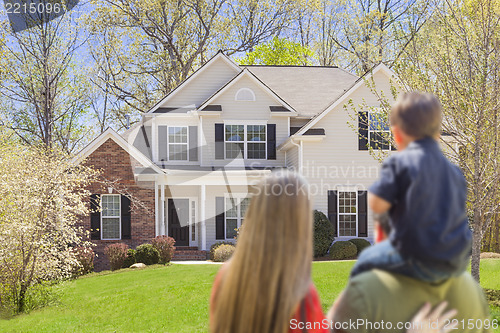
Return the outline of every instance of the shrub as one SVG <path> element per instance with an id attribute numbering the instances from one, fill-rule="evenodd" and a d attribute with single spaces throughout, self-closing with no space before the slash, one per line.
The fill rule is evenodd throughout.
<path id="1" fill-rule="evenodd" d="M 314 212 L 314 232 L 313 236 L 314 252 L 314 257 L 320 257 L 326 255 L 331 245 L 334 240 L 334 230 L 333 226 L 324 213 L 316 210 Z"/>
<path id="2" fill-rule="evenodd" d="M 233 245 L 226 244 L 222 244 L 220 245 L 214 249 L 214 261 L 217 262 L 224 262 L 228 260 L 232 255 L 235 250 L 235 246 Z"/>
<path id="3" fill-rule="evenodd" d="M 229 245 L 233 245 L 234 247 L 234 243 L 229 241 L 220 241 L 215 243 L 210 247 L 209 256 L 210 260 L 215 261 L 214 259 L 214 255 L 215 249 L 220 245 L 224 245 L 222 244 Z"/>
<path id="4" fill-rule="evenodd" d="M 371 246 L 370 242 L 365 239 L 360 238 L 354 239 L 348 240 L 356 246 L 357 250 L 357 255 L 358 255 L 366 248 L 370 246 Z"/>
<path id="5" fill-rule="evenodd" d="M 72 250 L 79 265 L 74 271 L 73 275 L 75 276 L 84 275 L 92 272 L 94 268 L 94 262 L 95 254 L 91 247 L 77 247 Z"/>
<path id="6" fill-rule="evenodd" d="M 122 268 L 128 268 L 132 265 L 136 263 L 135 254 L 135 250 L 133 249 L 128 249 L 127 254 L 127 256 L 123 264 Z"/>
<path id="7" fill-rule="evenodd" d="M 337 241 L 331 246 L 329 254 L 331 259 L 336 260 L 348 259 L 356 257 L 357 251 L 356 245 L 349 241 Z"/>
<path id="8" fill-rule="evenodd" d="M 175 244 L 175 240 L 171 237 L 166 236 L 162 235 L 163 236 L 158 236 L 153 239 L 152 242 L 153 247 L 158 251 L 159 255 L 159 262 L 163 264 L 169 263 L 171 260 L 176 249 L 174 245 Z"/>
<path id="9" fill-rule="evenodd" d="M 116 270 L 122 268 L 124 262 L 127 256 L 127 253 L 128 247 L 126 244 L 122 243 L 117 243 L 106 246 L 106 247 L 104 251 L 105 255 L 107 256 L 110 263 L 111 269 L 112 270 Z"/>
<path id="10" fill-rule="evenodd" d="M 143 263 L 147 265 L 149 265 L 158 264 L 159 260 L 159 254 L 158 250 L 155 249 L 152 244 L 144 244 L 140 245 L 136 248 L 135 257 L 137 263 Z"/>

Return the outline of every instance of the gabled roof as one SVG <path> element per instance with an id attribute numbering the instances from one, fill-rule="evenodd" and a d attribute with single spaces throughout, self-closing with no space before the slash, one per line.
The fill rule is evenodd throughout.
<path id="1" fill-rule="evenodd" d="M 248 77 L 253 81 L 272 97 L 278 101 L 289 111 L 296 113 L 295 109 L 279 96 L 269 87 L 263 82 L 253 73 L 247 68 L 245 68 L 231 80 L 223 86 L 210 97 L 201 105 L 197 109 L 203 109 L 219 96 L 221 95 L 228 89 L 244 77 Z"/>
<path id="2" fill-rule="evenodd" d="M 304 134 L 316 124 L 332 110 L 336 107 L 341 104 L 356 90 L 364 84 L 364 80 L 374 76 L 376 73 L 381 72 L 385 74 L 390 78 L 395 77 L 395 73 L 384 64 L 380 63 L 371 70 L 366 73 L 358 79 L 352 84 L 350 88 L 346 89 L 344 93 L 340 95 L 337 99 L 321 112 L 314 117 L 299 130 L 293 136 L 299 136 Z"/>
<path id="3" fill-rule="evenodd" d="M 229 66 L 234 68 L 236 71 L 240 72 L 241 68 L 220 50 L 213 57 L 200 67 L 180 84 L 175 88 L 171 91 L 161 100 L 152 107 L 147 113 L 151 113 L 155 112 L 158 108 L 169 100 L 178 92 L 184 88 L 187 84 L 198 76 L 207 68 L 214 62 L 219 59 L 221 59 L 226 62 Z"/>
<path id="4" fill-rule="evenodd" d="M 113 140 L 116 143 L 129 154 L 134 158 L 142 165 L 147 168 L 151 168 L 158 173 L 163 174 L 164 172 L 149 159 L 145 156 L 136 148 L 131 144 L 130 144 L 114 130 L 109 128 L 102 133 L 78 153 L 72 160 L 75 165 L 80 163 L 90 155 L 96 150 L 105 142 L 109 139 Z"/>
<path id="5" fill-rule="evenodd" d="M 299 116 L 312 117 L 325 109 L 347 90 L 346 89 L 354 84 L 358 77 L 342 69 L 336 67 L 314 66 L 267 66 L 257 65 L 255 66 L 241 66 L 247 68 L 271 89 L 286 101 L 297 111 Z"/>

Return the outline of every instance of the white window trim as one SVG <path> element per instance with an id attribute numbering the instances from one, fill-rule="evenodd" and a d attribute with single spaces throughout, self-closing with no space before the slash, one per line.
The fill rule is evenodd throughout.
<path id="1" fill-rule="evenodd" d="M 257 122 L 250 122 L 247 121 L 243 122 L 224 122 L 224 159 L 228 160 L 232 160 L 235 158 L 228 158 L 226 155 L 226 143 L 243 143 L 244 150 L 243 153 L 243 159 L 252 160 L 258 161 L 267 160 L 267 138 L 268 140 L 267 133 L 267 123 Z M 244 128 L 243 141 L 226 141 L 226 125 L 230 125 L 243 126 Z M 265 141 L 248 141 L 247 136 L 247 126 L 264 126 L 265 130 Z M 265 158 L 248 158 L 248 149 L 247 147 L 248 143 L 263 143 L 265 147 Z"/>
<path id="2" fill-rule="evenodd" d="M 389 138 L 392 134 L 391 133 L 390 124 L 388 130 L 371 130 L 370 127 L 371 123 L 370 125 L 371 120 L 370 119 L 370 115 L 376 113 L 381 113 L 384 111 L 377 109 L 373 110 L 369 110 L 368 113 L 368 146 L 371 147 L 371 138 L 372 132 L 385 132 L 389 134 Z M 390 141 L 389 143 L 389 149 L 382 149 L 380 150 L 387 151 L 392 151 L 392 146 Z"/>
<path id="3" fill-rule="evenodd" d="M 167 161 L 172 162 L 184 162 L 189 161 L 189 126 L 181 125 L 174 125 L 170 126 L 167 126 Z M 169 129 L 172 128 L 177 128 L 175 127 L 182 128 L 186 128 L 187 138 L 187 142 L 185 143 L 170 143 L 169 136 Z M 187 157 L 188 158 L 180 160 L 178 159 L 170 159 L 170 144 L 186 145 Z"/>
<path id="4" fill-rule="evenodd" d="M 344 189 L 337 190 L 337 233 L 338 237 L 358 237 L 358 222 L 359 216 L 358 218 L 359 212 L 358 191 L 355 189 L 344 188 Z M 342 193 L 343 192 L 353 192 L 355 193 L 356 203 L 356 213 L 341 213 L 340 210 L 340 193 Z M 342 215 L 355 215 L 356 219 L 355 225 L 356 227 L 356 231 L 355 236 L 352 236 L 340 235 L 340 216 Z"/>
<path id="5" fill-rule="evenodd" d="M 227 234 L 226 233 L 227 229 L 226 227 L 227 225 L 226 221 L 228 217 L 227 216 L 227 212 L 229 208 L 226 204 L 228 199 L 232 198 L 238 202 L 237 209 L 237 217 L 230 217 L 230 219 L 237 219 L 237 225 L 236 229 L 241 227 L 241 223 L 244 217 L 241 216 L 241 210 L 240 206 L 242 201 L 246 198 L 249 198 L 249 194 L 237 193 L 239 194 L 227 194 L 227 192 L 224 196 L 224 240 L 228 241 L 230 240 L 234 240 L 234 238 L 227 238 Z"/>
<path id="6" fill-rule="evenodd" d="M 241 102 L 245 102 L 256 101 L 255 93 L 249 88 L 241 88 L 236 92 L 235 97 L 235 101 Z M 252 97 L 252 99 L 250 100 L 244 100 L 238 99 L 238 95 L 243 91 L 249 91 L 251 93 Z"/>
<path id="7" fill-rule="evenodd" d="M 101 230 L 100 231 L 101 235 L 101 240 L 121 240 L 122 231 L 121 214 L 121 196 L 118 194 L 101 194 L 100 199 L 101 214 L 100 215 L 100 226 Z M 103 217 L 102 210 L 102 198 L 105 196 L 118 196 L 119 198 L 119 215 L 117 216 L 109 216 Z M 103 218 L 118 218 L 119 220 L 119 233 L 120 237 L 118 238 L 104 238 L 103 235 Z"/>

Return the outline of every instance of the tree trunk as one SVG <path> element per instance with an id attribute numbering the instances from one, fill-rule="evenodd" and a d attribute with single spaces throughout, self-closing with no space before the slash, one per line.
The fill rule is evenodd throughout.
<path id="1" fill-rule="evenodd" d="M 480 282 L 480 264 L 481 242 L 481 233 L 480 228 L 476 227 L 475 227 L 473 231 L 472 253 L 471 264 L 471 273 L 478 283 Z"/>
<path id="2" fill-rule="evenodd" d="M 496 217 L 492 225 L 493 240 L 492 249 L 490 249 L 494 252 L 500 253 L 500 214 L 496 214 Z"/>
<path id="3" fill-rule="evenodd" d="M 23 285 L 22 283 L 21 288 L 19 294 L 18 302 L 17 307 L 18 305 L 17 313 L 21 313 L 24 311 L 25 305 L 25 300 L 27 288 L 24 283 Z"/>

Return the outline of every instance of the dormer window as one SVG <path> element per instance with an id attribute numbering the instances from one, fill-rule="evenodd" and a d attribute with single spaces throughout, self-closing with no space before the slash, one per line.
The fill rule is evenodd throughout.
<path id="1" fill-rule="evenodd" d="M 242 88 L 238 90 L 235 96 L 235 100 L 238 101 L 254 101 L 256 100 L 254 92 L 251 89 L 247 88 Z"/>

